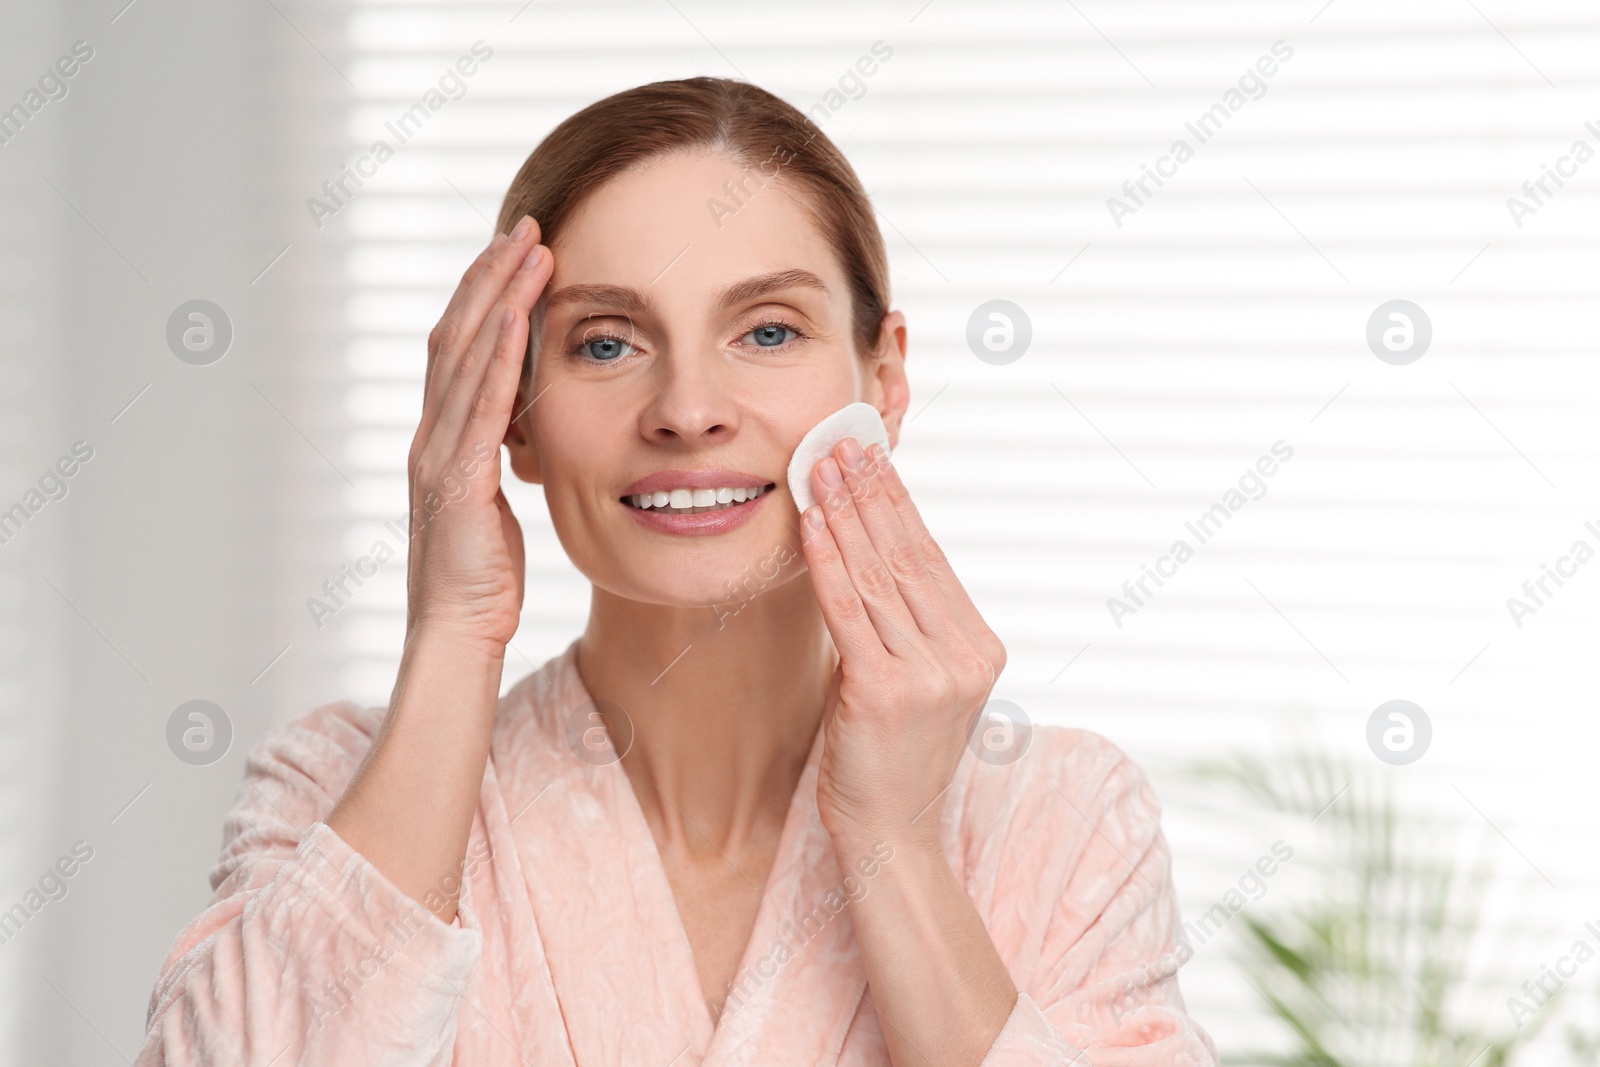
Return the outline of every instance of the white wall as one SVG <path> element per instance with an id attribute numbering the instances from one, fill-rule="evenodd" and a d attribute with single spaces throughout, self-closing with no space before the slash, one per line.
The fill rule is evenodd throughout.
<path id="1" fill-rule="evenodd" d="M 0 552 L 6 631 L 3 806 L 6 847 L 0 871 L 0 908 L 19 903 L 80 840 L 93 855 L 0 951 L 7 994 L 0 1005 L 0 1063 L 121 1063 L 138 1049 L 153 976 L 180 926 L 205 906 L 223 813 L 238 791 L 247 744 L 272 722 L 329 688 L 316 649 L 294 649 L 263 676 L 260 672 L 290 640 L 296 569 L 337 542 L 337 479 L 293 426 L 313 427 L 337 321 L 337 257 L 302 230 L 304 157 L 320 157 L 349 87 L 270 6 L 137 3 L 129 8 L 71 5 L 7 11 L 1 100 L 9 107 L 80 40 L 94 49 L 61 99 L 47 103 L 0 152 L 4 189 L 5 452 L 0 497 L 8 508 L 81 439 L 94 455 Z M 234 327 L 231 349 L 210 367 L 182 363 L 167 346 L 166 322 L 176 306 L 199 297 L 223 306 Z M 209 767 L 180 763 L 166 744 L 167 720 L 180 704 L 200 697 L 218 703 L 233 725 L 233 745 Z M 343 17 L 280 5 L 304 29 L 338 46 Z M 294 247 L 264 276 L 260 272 L 289 243 Z"/>

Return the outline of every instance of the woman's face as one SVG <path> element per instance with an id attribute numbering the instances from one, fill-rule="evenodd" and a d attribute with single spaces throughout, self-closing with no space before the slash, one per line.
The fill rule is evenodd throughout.
<path id="1" fill-rule="evenodd" d="M 852 302 L 840 262 L 791 187 L 717 154 L 668 155 L 591 193 L 551 243 L 555 264 L 531 387 L 518 404 L 528 409 L 507 436 L 514 471 L 525 480 L 542 483 L 557 534 L 572 561 L 593 583 L 623 598 L 660 604 L 712 607 L 765 591 L 802 573 L 798 516 L 786 483 L 786 466 L 802 435 L 823 417 L 858 399 L 878 407 L 894 443 L 908 397 L 903 367 L 905 329 L 899 311 L 887 316 L 876 362 L 861 359 L 852 340 Z M 756 488 L 760 496 L 683 516 L 674 505 L 705 505 L 707 490 Z M 638 507 L 635 496 L 668 493 L 667 507 Z"/>

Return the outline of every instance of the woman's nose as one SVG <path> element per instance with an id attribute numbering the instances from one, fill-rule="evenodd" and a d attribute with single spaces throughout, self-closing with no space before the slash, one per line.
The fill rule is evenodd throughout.
<path id="1" fill-rule="evenodd" d="M 691 443 L 704 440 L 714 444 L 732 435 L 737 429 L 737 403 L 719 353 L 708 357 L 668 358 L 657 363 L 660 372 L 646 377 L 648 393 L 641 417 L 641 432 L 649 439 L 665 444 L 675 437 Z"/>

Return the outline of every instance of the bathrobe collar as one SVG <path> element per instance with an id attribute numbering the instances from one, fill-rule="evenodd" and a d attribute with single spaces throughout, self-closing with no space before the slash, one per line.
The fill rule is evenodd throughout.
<path id="1" fill-rule="evenodd" d="M 515 768 L 498 768 L 541 945 L 578 1065 L 635 1064 L 657 1067 L 775 1062 L 834 1064 L 867 985 L 832 840 L 820 820 L 815 795 L 823 732 L 819 729 L 798 782 L 750 938 L 721 1018 L 715 1026 L 700 996 L 696 964 L 655 842 L 621 762 L 592 755 L 579 759 L 568 739 L 588 728 L 592 701 L 575 667 L 577 642 L 510 693 L 532 707 L 513 732 L 532 728 L 534 758 Z"/>

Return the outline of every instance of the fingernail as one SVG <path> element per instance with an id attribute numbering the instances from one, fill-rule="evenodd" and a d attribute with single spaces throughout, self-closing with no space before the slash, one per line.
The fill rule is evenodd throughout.
<path id="1" fill-rule="evenodd" d="M 860 469 L 864 464 L 865 456 L 857 441 L 853 438 L 847 437 L 839 444 L 839 451 L 846 464 L 853 469 Z"/>
<path id="2" fill-rule="evenodd" d="M 825 519 L 822 508 L 818 505 L 813 505 L 806 511 L 806 522 L 815 530 L 821 530 L 825 525 Z"/>
<path id="3" fill-rule="evenodd" d="M 875 466 L 881 469 L 885 469 L 891 466 L 889 455 L 887 449 L 881 444 L 875 443 L 868 449 L 868 453 L 872 460 Z"/>
<path id="4" fill-rule="evenodd" d="M 512 241 L 519 242 L 526 237 L 532 225 L 532 220 L 530 216 L 525 215 L 517 224 L 512 232 L 511 237 Z"/>
<path id="5" fill-rule="evenodd" d="M 527 270 L 533 269 L 540 261 L 545 246 L 541 244 L 535 246 L 530 251 L 523 262 L 522 269 Z"/>
<path id="6" fill-rule="evenodd" d="M 836 487 L 843 484 L 842 475 L 838 466 L 832 457 L 826 457 L 821 462 L 820 476 L 824 484 Z"/>

